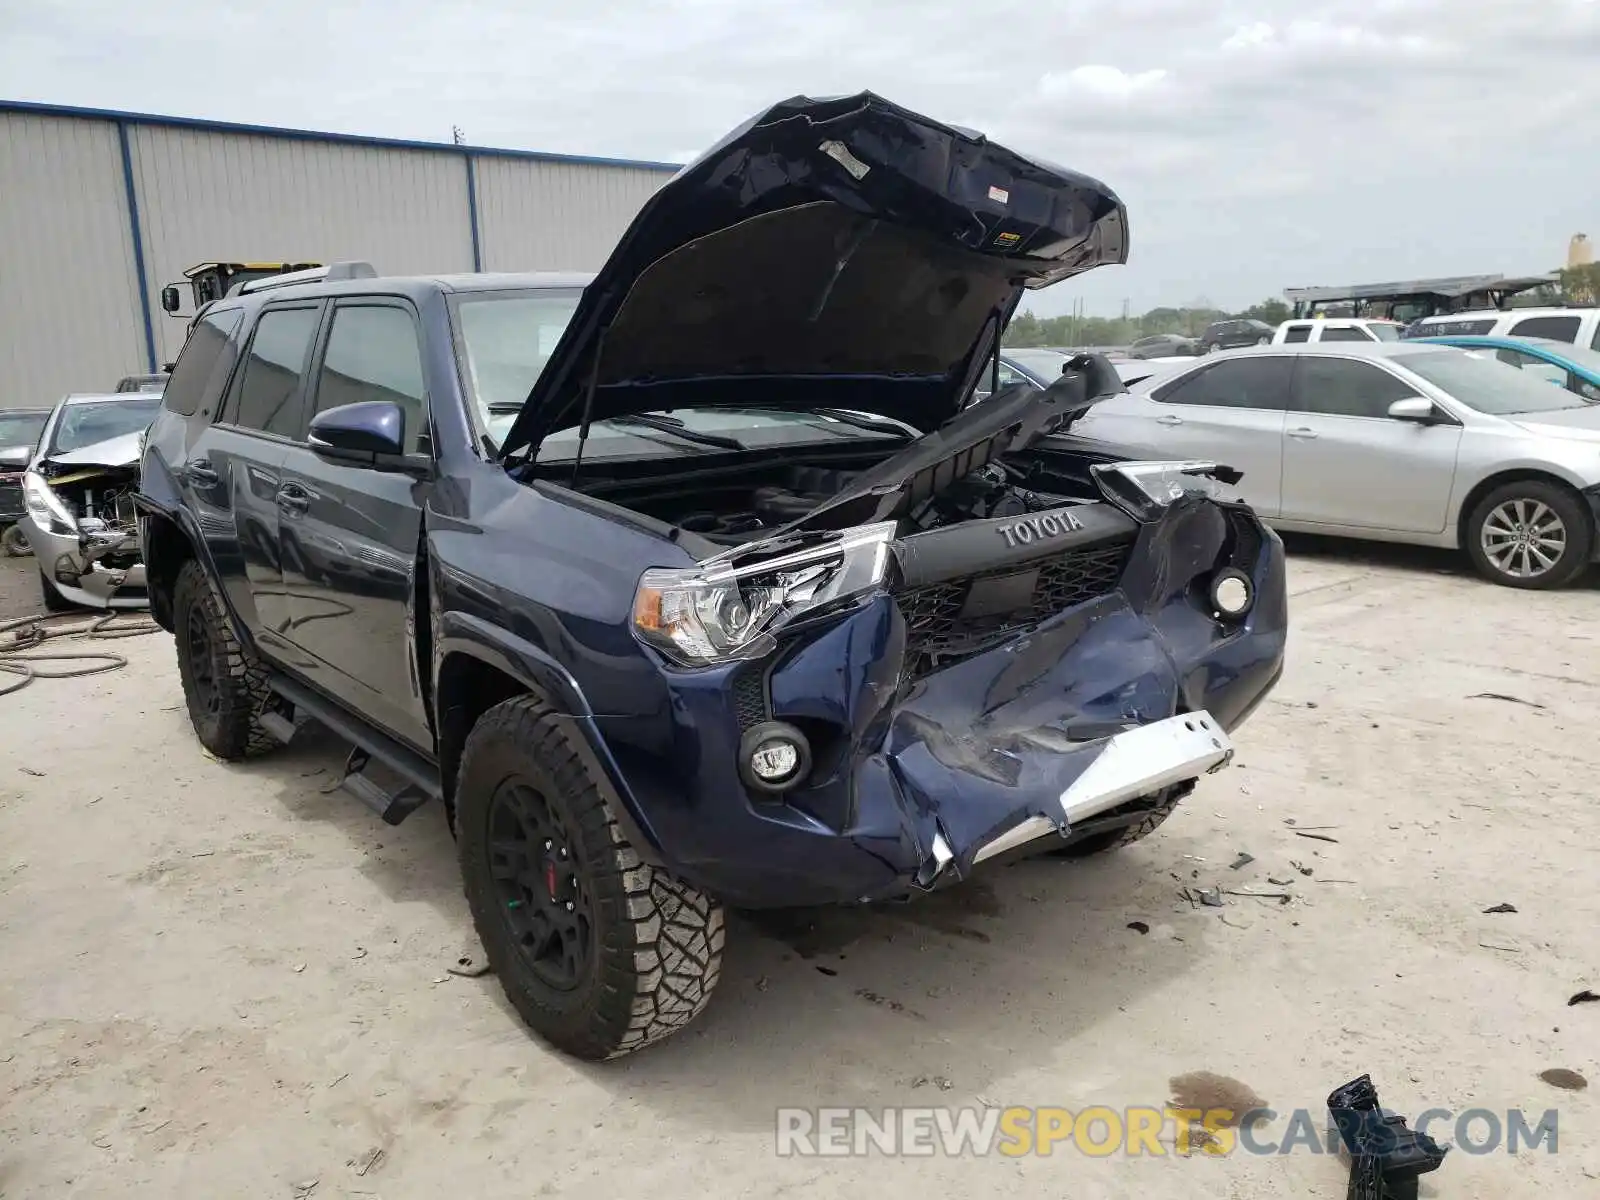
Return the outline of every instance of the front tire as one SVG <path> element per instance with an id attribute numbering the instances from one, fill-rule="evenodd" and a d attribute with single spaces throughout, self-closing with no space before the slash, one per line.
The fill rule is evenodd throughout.
<path id="1" fill-rule="evenodd" d="M 1193 790 L 1193 783 L 1170 788 L 1158 804 L 1144 812 L 1137 822 L 1077 839 L 1050 853 L 1054 856 L 1071 859 L 1087 858 L 1131 845 L 1151 835 L 1171 816 L 1180 801 Z M 1142 803 L 1136 799 L 1131 804 Z"/>
<path id="2" fill-rule="evenodd" d="M 1263 336 L 1258 337 L 1255 343 L 1258 346 L 1265 346 L 1270 344 L 1271 338 L 1268 336 L 1263 335 Z"/>
<path id="3" fill-rule="evenodd" d="M 172 608 L 179 673 L 192 725 L 201 744 L 217 758 L 235 762 L 278 745 L 275 739 L 258 725 L 256 719 L 270 700 L 265 671 L 253 654 L 237 641 L 222 609 L 221 601 L 196 559 L 185 560 L 174 583 Z"/>
<path id="4" fill-rule="evenodd" d="M 718 981 L 725 935 L 723 909 L 713 898 L 642 861 L 623 833 L 565 725 L 537 698 L 525 695 L 496 705 L 475 723 L 463 750 L 454 798 L 460 863 L 465 891 L 487 957 L 512 1004 L 534 1032 L 562 1051 L 592 1061 L 635 1052 L 684 1028 L 704 1010 Z"/>
<path id="5" fill-rule="evenodd" d="M 1474 507 L 1467 520 L 1464 539 L 1469 556 L 1480 574 L 1499 585 L 1525 589 L 1555 589 L 1571 583 L 1589 564 L 1595 533 L 1593 519 L 1580 499 L 1556 483 L 1539 480 L 1509 482 L 1493 490 Z"/>
<path id="6" fill-rule="evenodd" d="M 9 557 L 26 557 L 32 555 L 32 549 L 19 524 L 14 524 L 6 527 L 0 538 L 3 542 L 4 553 Z"/>
<path id="7" fill-rule="evenodd" d="M 41 568 L 39 574 L 41 600 L 48 613 L 64 613 L 77 611 L 77 606 L 62 594 Z"/>

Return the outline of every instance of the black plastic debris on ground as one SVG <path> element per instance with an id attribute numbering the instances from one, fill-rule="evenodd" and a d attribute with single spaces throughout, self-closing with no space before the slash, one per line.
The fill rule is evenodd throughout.
<path id="1" fill-rule="evenodd" d="M 1347 1200 L 1417 1200 L 1419 1176 L 1438 1169 L 1448 1150 L 1426 1134 L 1408 1129 L 1404 1117 L 1381 1108 L 1370 1075 L 1365 1074 L 1334 1090 L 1327 1100 L 1330 1115 L 1352 1160 Z"/>
<path id="2" fill-rule="evenodd" d="M 1513 905 L 1508 903 L 1501 903 L 1482 911 L 1485 915 L 1492 914 L 1514 914 L 1518 912 L 1517 908 Z"/>
<path id="3" fill-rule="evenodd" d="M 1567 1003 L 1567 1006 L 1575 1006 L 1582 1003 L 1600 1002 L 1600 995 L 1590 990 L 1585 989 L 1572 996 Z"/>
<path id="4" fill-rule="evenodd" d="M 1238 856 L 1234 862 L 1230 865 L 1230 869 L 1235 870 L 1239 870 L 1255 861 L 1255 857 L 1246 852 L 1239 852 Z"/>
<path id="5" fill-rule="evenodd" d="M 1150 929 L 1149 925 L 1142 921 L 1134 921 L 1128 923 L 1126 927 L 1142 935 L 1148 934 Z"/>

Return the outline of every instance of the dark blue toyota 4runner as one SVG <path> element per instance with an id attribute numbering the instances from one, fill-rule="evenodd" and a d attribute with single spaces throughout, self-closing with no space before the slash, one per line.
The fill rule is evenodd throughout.
<path id="1" fill-rule="evenodd" d="M 274 280 L 215 302 L 197 319 L 146 440 L 139 507 L 152 614 L 175 637 L 181 681 L 199 741 L 219 758 L 242 759 L 317 721 L 353 744 L 345 786 L 394 823 L 433 799 L 449 814 L 476 929 L 507 994 L 532 1028 L 566 1052 L 597 1059 L 633 1051 L 684 1027 L 710 999 L 724 946 L 723 909 L 905 900 L 1026 854 L 1095 854 L 1143 837 L 1233 751 L 1229 737 L 1280 676 L 1287 622 L 1281 543 L 1231 496 L 1226 465 L 1151 461 L 1073 436 L 1072 419 L 1121 385 L 1104 359 L 1081 357 L 1047 387 L 993 387 L 999 336 L 1024 292 L 1127 257 L 1126 210 L 1107 187 L 865 95 L 780 103 L 723 139 L 649 200 L 598 275 L 386 278 L 347 265 L 310 282 Z"/>

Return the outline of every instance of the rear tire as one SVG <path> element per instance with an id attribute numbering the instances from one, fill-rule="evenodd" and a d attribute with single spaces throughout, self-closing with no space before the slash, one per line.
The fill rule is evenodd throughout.
<path id="1" fill-rule="evenodd" d="M 237 761 L 262 752 L 279 744 L 255 720 L 270 701 L 265 671 L 254 655 L 236 640 L 218 596 L 197 560 L 184 561 L 173 586 L 173 624 L 180 677 L 191 721 L 201 744 L 220 760 Z"/>
<path id="2" fill-rule="evenodd" d="M 78 611 L 78 606 L 63 595 L 41 567 L 39 575 L 42 603 L 49 613 L 64 613 Z"/>
<path id="3" fill-rule="evenodd" d="M 523 696 L 502 702 L 479 718 L 463 748 L 454 801 L 461 872 L 478 935 L 509 1000 L 533 1031 L 560 1050 L 586 1060 L 609 1059 L 637 1051 L 682 1029 L 704 1010 L 718 981 L 725 936 L 723 909 L 713 898 L 644 862 L 628 842 L 564 724 L 537 697 Z"/>
<path id="4" fill-rule="evenodd" d="M 1523 589 L 1555 589 L 1571 583 L 1589 565 L 1595 534 L 1593 518 L 1582 501 L 1561 485 L 1541 480 L 1513 481 L 1491 490 L 1474 508 L 1466 521 L 1464 542 L 1477 572 L 1496 584 Z"/>
<path id="5" fill-rule="evenodd" d="M 1257 338 L 1255 344 L 1258 346 L 1270 345 L 1271 340 L 1270 336 L 1262 336 Z"/>

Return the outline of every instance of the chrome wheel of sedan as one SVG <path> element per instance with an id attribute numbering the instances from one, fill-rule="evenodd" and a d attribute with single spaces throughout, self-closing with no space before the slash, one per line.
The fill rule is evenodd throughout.
<path id="1" fill-rule="evenodd" d="M 1481 527 L 1480 539 L 1484 555 L 1497 569 L 1514 578 L 1532 579 L 1551 571 L 1565 556 L 1568 540 L 1567 529 L 1560 515 L 1544 502 L 1529 497 L 1503 501 L 1488 513 Z"/>
<path id="2" fill-rule="evenodd" d="M 1526 479 L 1502 484 L 1477 500 L 1463 523 L 1462 543 L 1481 575 L 1503 586 L 1527 589 L 1548 589 L 1566 586 L 1587 568 L 1595 542 L 1595 521 L 1587 505 L 1575 492 L 1554 480 Z"/>

